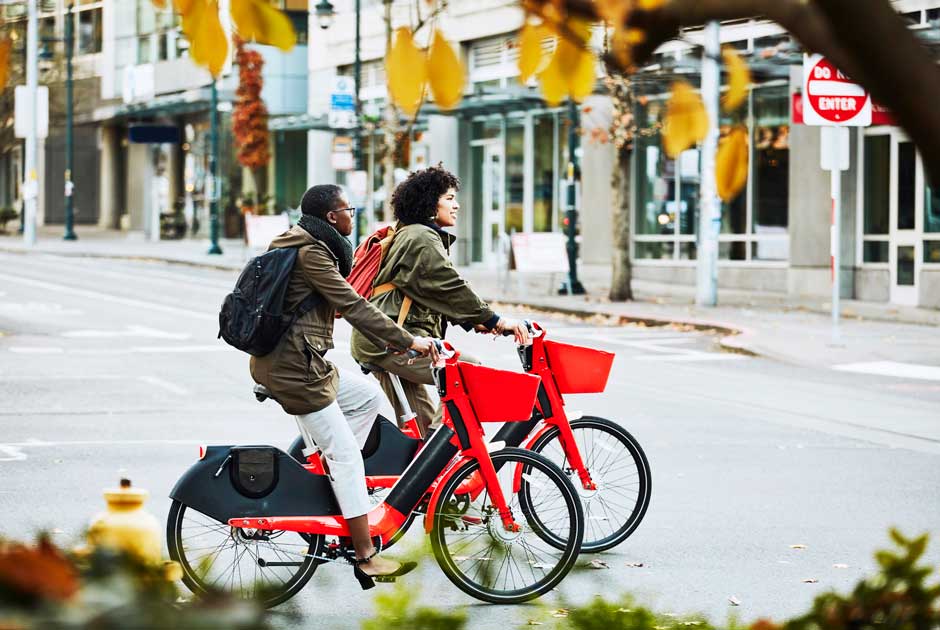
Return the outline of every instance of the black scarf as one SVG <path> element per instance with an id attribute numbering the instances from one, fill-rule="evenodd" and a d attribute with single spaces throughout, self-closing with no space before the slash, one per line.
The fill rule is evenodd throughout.
<path id="1" fill-rule="evenodd" d="M 353 259 L 353 249 L 351 243 L 326 221 L 313 215 L 303 214 L 297 224 L 305 230 L 313 237 L 325 244 L 338 260 L 340 273 L 344 278 L 348 276 L 351 270 Z"/>

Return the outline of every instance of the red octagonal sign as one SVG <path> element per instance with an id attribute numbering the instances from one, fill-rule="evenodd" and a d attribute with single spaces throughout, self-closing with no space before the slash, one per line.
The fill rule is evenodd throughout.
<path id="1" fill-rule="evenodd" d="M 866 126 L 871 124 L 871 100 L 865 89 L 854 83 L 827 60 L 817 55 L 808 55 L 804 60 L 804 123 L 810 125 L 855 126 Z"/>

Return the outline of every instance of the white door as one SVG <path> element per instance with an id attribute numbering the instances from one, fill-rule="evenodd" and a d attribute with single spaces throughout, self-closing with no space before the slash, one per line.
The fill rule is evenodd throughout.
<path id="1" fill-rule="evenodd" d="M 891 184 L 889 260 L 890 268 L 890 298 L 892 303 L 915 306 L 918 302 L 918 287 L 920 262 L 922 257 L 918 223 L 923 215 L 923 173 L 914 144 L 899 131 L 893 131 L 891 146 Z"/>
<path id="2" fill-rule="evenodd" d="M 500 243 L 500 235 L 504 233 L 505 207 L 504 163 L 502 141 L 485 144 L 483 155 L 484 162 L 483 167 L 483 242 L 484 246 L 483 257 L 483 262 L 488 265 L 496 265 Z"/>

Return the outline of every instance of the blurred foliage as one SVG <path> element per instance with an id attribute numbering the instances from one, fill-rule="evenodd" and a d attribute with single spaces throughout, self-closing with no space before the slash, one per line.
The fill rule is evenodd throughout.
<path id="1" fill-rule="evenodd" d="M 846 596 L 831 591 L 817 597 L 808 613 L 787 621 L 760 619 L 746 625 L 733 618 L 718 626 L 700 616 L 684 616 L 656 611 L 638 604 L 630 596 L 611 601 L 598 597 L 584 605 L 553 609 L 543 607 L 519 628 L 538 626 L 560 630 L 717 630 L 904 630 L 940 630 L 940 584 L 929 583 L 934 567 L 919 563 L 927 547 L 928 534 L 909 540 L 896 530 L 891 530 L 890 535 L 898 549 L 877 551 L 875 557 L 880 569 L 877 574 L 862 581 Z M 392 592 L 375 597 L 377 615 L 362 624 L 363 630 L 415 630 L 462 629 L 467 625 L 466 613 L 461 609 L 436 610 L 432 608 L 416 606 L 416 601 L 402 585 Z"/>
<path id="2" fill-rule="evenodd" d="M 378 594 L 373 601 L 378 611 L 375 617 L 362 623 L 363 630 L 463 630 L 467 623 L 467 615 L 463 609 L 449 609 L 443 610 L 416 605 L 414 597 L 405 584 L 398 584 L 391 592 Z"/>
<path id="3" fill-rule="evenodd" d="M 172 581 L 174 565 L 153 565 L 121 552 L 99 549 L 84 553 L 68 553 L 55 546 L 46 535 L 40 535 L 34 545 L 0 540 L 0 628 L 7 630 L 58 629 L 119 630 L 139 628 L 177 628 L 191 630 L 222 628 L 237 630 L 260 630 L 268 628 L 262 608 L 253 602 L 228 598 L 218 595 L 189 602 L 182 601 L 176 583 Z"/>

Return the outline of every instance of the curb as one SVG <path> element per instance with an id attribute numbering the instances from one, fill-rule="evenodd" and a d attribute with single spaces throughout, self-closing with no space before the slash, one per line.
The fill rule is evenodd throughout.
<path id="1" fill-rule="evenodd" d="M 46 254 L 65 257 L 113 260 L 125 260 L 141 262 L 153 262 L 224 271 L 239 271 L 244 265 L 239 265 L 216 263 L 173 258 L 142 255 L 118 254 L 109 254 L 89 252 L 76 252 L 41 250 L 28 250 L 21 248 L 0 246 L 0 252 L 25 255 L 36 254 Z"/>
<path id="2" fill-rule="evenodd" d="M 767 356 L 746 345 L 745 340 L 753 335 L 752 331 L 732 326 L 728 324 L 695 319 L 665 318 L 619 314 L 602 311 L 593 311 L 576 308 L 501 299 L 490 299 L 486 297 L 487 302 L 549 313 L 554 313 L 584 318 L 588 318 L 600 315 L 616 320 L 618 325 L 633 324 L 642 324 L 649 327 L 682 326 L 695 330 L 719 335 L 718 344 L 721 349 L 728 352 L 754 357 Z"/>

